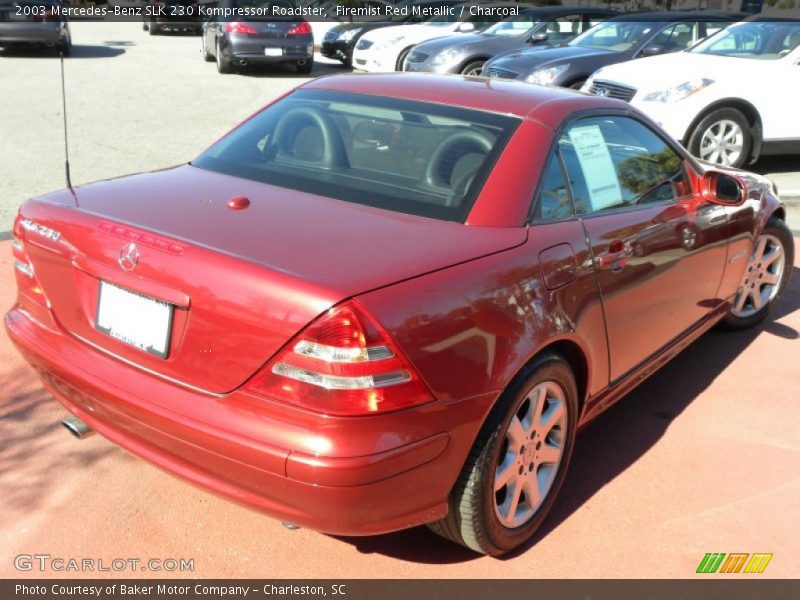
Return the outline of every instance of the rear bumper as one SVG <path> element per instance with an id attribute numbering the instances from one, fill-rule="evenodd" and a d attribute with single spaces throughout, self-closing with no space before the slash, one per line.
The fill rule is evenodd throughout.
<path id="1" fill-rule="evenodd" d="M 62 31 L 62 26 L 58 23 L 48 23 L 19 23 L 11 25 L 10 23 L 0 24 L 0 45 L 7 43 L 54 44 L 60 43 L 65 35 Z"/>
<path id="2" fill-rule="evenodd" d="M 313 41 L 310 36 L 284 40 L 260 39 L 256 36 L 248 36 L 237 34 L 229 34 L 220 40 L 220 49 L 224 57 L 236 63 L 244 61 L 250 64 L 270 64 L 305 61 L 311 60 L 313 56 Z M 267 49 L 281 51 L 281 55 L 273 56 L 265 54 Z"/>
<path id="3" fill-rule="evenodd" d="M 286 521 L 324 532 L 345 535 L 369 535 L 402 529 L 441 518 L 447 513 L 446 499 L 471 444 L 474 430 L 463 421 L 483 411 L 490 398 L 469 401 L 470 408 L 436 403 L 398 413 L 360 418 L 324 418 L 290 407 L 258 401 L 243 391 L 224 396 L 209 396 L 169 382 L 129 366 L 69 336 L 43 326 L 18 305 L 4 317 L 8 335 L 54 395 L 70 411 L 107 438 L 148 461 L 203 488 Z M 445 431 L 442 423 L 452 423 L 451 431 Z M 329 452 L 312 452 L 314 446 Z"/>

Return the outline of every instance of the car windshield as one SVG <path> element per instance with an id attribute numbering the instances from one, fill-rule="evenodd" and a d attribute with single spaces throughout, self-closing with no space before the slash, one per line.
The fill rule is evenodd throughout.
<path id="1" fill-rule="evenodd" d="M 748 22 L 732 25 L 714 36 L 702 42 L 689 51 L 695 53 L 732 57 L 771 60 L 777 59 L 787 55 L 800 46 L 800 22 Z"/>
<path id="2" fill-rule="evenodd" d="M 196 167 L 292 189 L 399 212 L 446 220 L 463 222 L 498 156 L 520 121 L 514 117 L 456 107 L 367 95 L 315 90 L 299 90 L 263 110 L 218 142 L 192 163 Z"/>
<path id="3" fill-rule="evenodd" d="M 572 40 L 568 45 L 593 48 L 618 52 L 629 50 L 652 31 L 657 25 L 653 23 L 618 21 L 607 21 L 599 24 Z"/>
<path id="4" fill-rule="evenodd" d="M 521 14 L 506 20 L 498 22 L 493 25 L 484 31 L 483 34 L 493 36 L 516 37 L 524 34 L 541 22 L 526 14 Z"/>

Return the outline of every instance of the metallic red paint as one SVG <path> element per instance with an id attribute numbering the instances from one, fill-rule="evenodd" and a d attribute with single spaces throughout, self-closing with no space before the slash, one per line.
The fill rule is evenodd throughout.
<path id="1" fill-rule="evenodd" d="M 659 208 L 526 226 L 529 208 L 557 129 L 578 110 L 631 108 L 623 103 L 561 90 L 482 79 L 405 75 L 318 78 L 309 87 L 448 103 L 518 115 L 522 120 L 463 225 L 414 217 L 297 192 L 185 166 L 79 187 L 79 210 L 67 191 L 26 202 L 19 216 L 62 233 L 60 242 L 14 227 L 35 270 L 35 282 L 18 273 L 19 300 L 4 319 L 11 338 L 58 400 L 94 429 L 138 455 L 194 483 L 287 521 L 336 534 L 373 534 L 433 521 L 447 513 L 446 499 L 493 403 L 529 360 L 547 347 L 569 358 L 579 384 L 584 425 L 722 317 L 745 267 L 731 258 L 751 248 L 755 234 L 779 204 L 760 178 L 744 176 L 750 195 L 740 207 L 719 207 L 726 219 L 691 252 L 664 234 L 685 221 L 695 223 L 700 195 L 665 211 Z M 387 330 L 437 400 L 397 412 L 354 417 L 324 415 L 254 394 L 244 384 L 314 318 L 347 298 L 354 298 Z M 92 324 L 100 278 L 176 305 L 171 344 L 166 361 L 146 354 L 98 332 Z M 129 273 L 116 267 L 120 247 L 133 238 L 142 241 L 139 265 Z M 600 270 L 604 252 L 620 252 L 639 243 L 646 253 L 626 255 L 621 273 Z M 252 202 L 246 211 L 228 210 L 227 200 L 244 195 Z M 691 185 L 699 195 L 702 168 L 693 165 Z M 31 291 L 40 281 L 44 297 Z"/>

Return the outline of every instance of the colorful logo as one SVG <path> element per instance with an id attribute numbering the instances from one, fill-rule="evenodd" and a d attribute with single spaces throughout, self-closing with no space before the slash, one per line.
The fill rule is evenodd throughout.
<path id="1" fill-rule="evenodd" d="M 724 553 L 706 553 L 697 568 L 696 572 L 704 574 L 723 573 L 763 573 L 774 555 L 771 553 L 732 553 L 728 554 Z"/>

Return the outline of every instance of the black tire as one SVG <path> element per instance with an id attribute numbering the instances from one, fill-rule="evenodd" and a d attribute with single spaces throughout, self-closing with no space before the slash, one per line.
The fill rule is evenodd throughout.
<path id="1" fill-rule="evenodd" d="M 314 62 L 313 57 L 309 58 L 304 64 L 297 64 L 295 65 L 297 73 L 306 75 L 311 74 L 313 68 Z"/>
<path id="2" fill-rule="evenodd" d="M 217 40 L 215 48 L 215 52 L 217 71 L 221 74 L 228 74 L 233 73 L 234 70 L 232 62 L 222 54 L 219 45 L 219 41 Z"/>
<path id="3" fill-rule="evenodd" d="M 403 71 L 403 66 L 406 58 L 411 51 L 414 46 L 409 46 L 401 51 L 398 57 L 395 70 L 398 71 Z"/>
<path id="4" fill-rule="evenodd" d="M 482 60 L 477 60 L 471 62 L 467 64 L 461 69 L 460 73 L 464 75 L 470 75 L 471 72 L 475 76 L 479 76 L 483 66 L 486 61 Z"/>
<path id="5" fill-rule="evenodd" d="M 204 61 L 209 62 L 215 62 L 215 57 L 208 50 L 206 37 L 204 31 L 202 34 L 202 52 Z"/>
<path id="6" fill-rule="evenodd" d="M 151 22 L 148 27 L 149 33 L 150 36 L 154 36 L 158 34 L 158 26 L 155 22 Z"/>
<path id="7" fill-rule="evenodd" d="M 735 298 L 730 312 L 723 320 L 723 325 L 729 328 L 738 330 L 752 327 L 765 320 L 780 301 L 788 286 L 794 262 L 794 243 L 791 231 L 783 220 L 776 217 L 771 217 L 756 241 L 753 255 L 750 257 L 743 281 L 743 286 Z M 782 247 L 783 261 L 778 283 L 775 292 L 763 306 L 752 314 L 737 314 L 734 310 L 741 293 L 749 286 L 751 281 L 760 286 L 758 274 L 758 270 L 761 263 L 754 261 L 755 252 L 758 248 L 760 239 L 765 236 L 769 236 L 780 243 Z M 774 269 L 772 263 L 767 269 Z"/>
<path id="8" fill-rule="evenodd" d="M 545 353 L 533 360 L 505 391 L 491 411 L 476 440 L 449 498 L 449 514 L 444 519 L 428 525 L 436 534 L 484 554 L 501 555 L 517 548 L 531 540 L 551 509 L 565 478 L 574 445 L 578 408 L 577 386 L 570 367 L 559 354 Z M 563 392 L 564 400 L 566 431 L 561 440 L 563 451 L 551 484 L 541 501 L 528 520 L 513 528 L 505 526 L 497 516 L 495 504 L 498 496 L 506 487 L 495 493 L 494 479 L 500 455 L 510 457 L 506 434 L 510 421 L 531 402 L 526 397 L 538 385 L 545 382 L 556 383 Z M 524 444 L 519 451 L 520 474 L 525 470 L 523 462 L 542 445 L 531 443 L 528 449 Z M 517 450 L 511 450 L 515 457 L 512 469 L 516 470 Z M 532 472 L 532 462 L 527 469 Z"/>
<path id="9" fill-rule="evenodd" d="M 733 108 L 720 108 L 707 115 L 693 127 L 689 135 L 686 146 L 691 154 L 706 161 L 709 157 L 701 157 L 701 144 L 704 134 L 717 124 L 723 121 L 732 121 L 738 125 L 742 132 L 742 147 L 738 157 L 728 165 L 737 168 L 744 166 L 749 161 L 753 144 L 753 137 L 751 131 L 751 125 L 742 112 Z"/>

